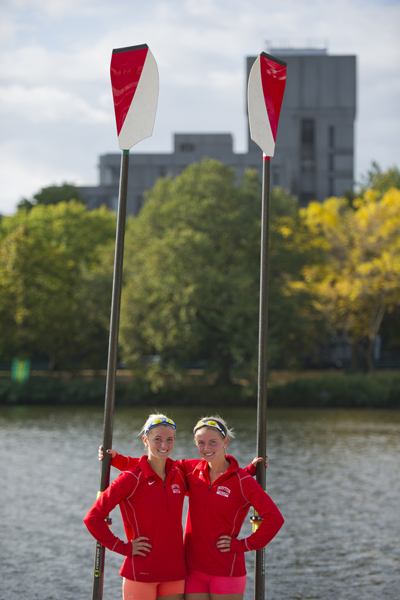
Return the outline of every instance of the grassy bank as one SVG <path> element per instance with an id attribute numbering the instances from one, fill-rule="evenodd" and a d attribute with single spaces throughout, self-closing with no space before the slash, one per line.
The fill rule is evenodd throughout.
<path id="1" fill-rule="evenodd" d="M 297 379 L 281 384 L 273 384 L 268 390 L 268 406 L 272 408 L 392 408 L 400 408 L 400 375 L 369 375 L 361 374 L 340 376 L 325 374 L 324 375 Z M 70 377 L 33 377 L 24 383 L 17 383 L 8 378 L 0 378 L 0 405 L 103 405 L 105 394 L 105 379 Z M 147 384 L 118 380 L 116 388 L 116 403 L 121 406 L 148 405 L 158 407 L 163 405 L 200 406 L 256 406 L 256 397 L 246 396 L 244 388 L 238 385 L 224 388 L 201 385 L 186 386 L 176 391 L 166 391 L 154 394 Z"/>
<path id="2" fill-rule="evenodd" d="M 298 379 L 282 385 L 273 386 L 268 392 L 268 403 L 270 407 L 335 408 L 400 408 L 400 375 L 381 375 L 349 374 L 342 377 L 326 375 L 307 379 Z"/>

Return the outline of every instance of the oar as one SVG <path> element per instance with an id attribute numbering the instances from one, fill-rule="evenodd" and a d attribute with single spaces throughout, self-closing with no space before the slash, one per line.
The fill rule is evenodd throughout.
<path id="1" fill-rule="evenodd" d="M 258 371 L 257 416 L 257 456 L 266 456 L 267 368 L 268 324 L 268 279 L 269 245 L 270 193 L 270 159 L 274 154 L 276 137 L 280 112 L 286 81 L 286 63 L 263 52 L 256 60 L 251 70 L 248 83 L 248 108 L 251 139 L 258 144 L 263 152 L 262 224 L 261 239 L 259 326 Z M 254 599 L 259 600 L 265 600 L 265 549 L 256 551 Z M 257 465 L 257 482 L 266 490 L 266 474 L 261 462 Z M 252 519 L 254 530 L 260 525 L 260 518 L 255 511 Z"/>
<path id="2" fill-rule="evenodd" d="M 103 448 L 112 448 L 112 437 L 114 413 L 120 307 L 121 297 L 123 257 L 128 181 L 129 149 L 140 141 L 152 135 L 158 99 L 158 72 L 156 62 L 148 46 L 146 44 L 113 50 L 111 62 L 111 79 L 119 147 L 122 151 L 116 237 L 108 355 L 103 434 Z M 96 541 L 92 595 L 92 600 L 101 600 L 103 585 L 105 548 Z M 108 487 L 110 476 L 110 457 L 106 452 L 101 467 L 100 494 Z"/>

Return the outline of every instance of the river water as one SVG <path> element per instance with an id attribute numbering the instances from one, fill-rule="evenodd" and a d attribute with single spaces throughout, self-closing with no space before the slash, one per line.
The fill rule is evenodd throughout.
<path id="1" fill-rule="evenodd" d="M 285 526 L 266 549 L 266 600 L 398 600 L 400 596 L 400 461 L 400 412 L 360 411 L 269 410 L 268 415 L 268 450 L 270 465 L 267 474 L 267 490 L 285 517 Z M 95 499 L 100 477 L 97 449 L 102 437 L 103 411 L 96 408 L 2 407 L 0 411 L 0 449 L 2 461 L 0 563 L 0 600 L 91 600 L 94 542 L 81 520 Z M 230 447 L 230 451 L 244 467 L 255 454 L 256 410 L 234 408 L 219 411 L 238 432 Z M 149 411 L 143 408 L 117 409 L 115 413 L 113 446 L 123 454 L 142 455 L 142 443 L 137 434 Z M 173 407 L 165 411 L 178 423 L 178 435 L 173 457 L 195 458 L 197 452 L 192 441 L 191 429 L 204 410 Z M 118 573 L 123 558 L 107 551 L 103 600 L 121 599 L 121 578 Z M 247 553 L 248 581 L 245 598 L 253 599 L 253 557 Z M 113 511 L 113 531 L 120 537 L 124 536 L 119 511 Z M 250 524 L 245 523 L 242 536 L 250 535 Z"/>

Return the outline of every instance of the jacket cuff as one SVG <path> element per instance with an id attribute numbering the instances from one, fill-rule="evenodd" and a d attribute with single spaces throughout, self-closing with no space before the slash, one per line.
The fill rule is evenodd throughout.
<path id="1" fill-rule="evenodd" d="M 122 542 L 121 554 L 130 558 L 131 557 L 132 557 L 133 550 L 131 541 L 127 541 L 129 542 Z"/>
<path id="2" fill-rule="evenodd" d="M 254 477 L 257 473 L 257 466 L 252 463 L 250 463 L 246 469 L 249 475 L 253 476 Z"/>
<path id="3" fill-rule="evenodd" d="M 248 550 L 248 549 L 245 544 L 245 540 L 239 540 L 235 538 L 231 538 L 230 547 L 230 552 L 237 553 L 242 553 Z"/>

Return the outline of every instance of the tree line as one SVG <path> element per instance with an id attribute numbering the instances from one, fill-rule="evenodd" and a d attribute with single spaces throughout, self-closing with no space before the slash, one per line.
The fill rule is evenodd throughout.
<path id="1" fill-rule="evenodd" d="M 187 168 L 177 178 L 162 177 L 146 195 L 146 201 L 139 215 L 127 219 L 120 332 L 120 360 L 156 388 L 181 385 L 188 367 L 201 366 L 216 385 L 244 381 L 254 390 L 257 368 L 261 197 L 261 183 L 257 173 L 249 169 L 239 181 L 234 170 L 215 160 L 206 159 Z M 335 336 L 352 345 L 354 370 L 357 366 L 359 349 L 363 351 L 367 371 L 373 369 L 372 349 L 377 334 L 384 329 L 393 345 L 400 345 L 400 171 L 395 167 L 384 173 L 374 163 L 357 194 L 350 192 L 345 196 L 299 208 L 295 197 L 279 187 L 271 191 L 269 325 L 269 364 L 274 367 L 294 369 L 320 364 L 319 349 Z M 43 189 L 32 201 L 22 200 L 15 215 L 0 220 L 0 361 L 16 358 L 48 359 L 51 368 L 103 367 L 106 363 L 116 220 L 116 214 L 104 208 L 88 211 L 71 185 Z"/>

